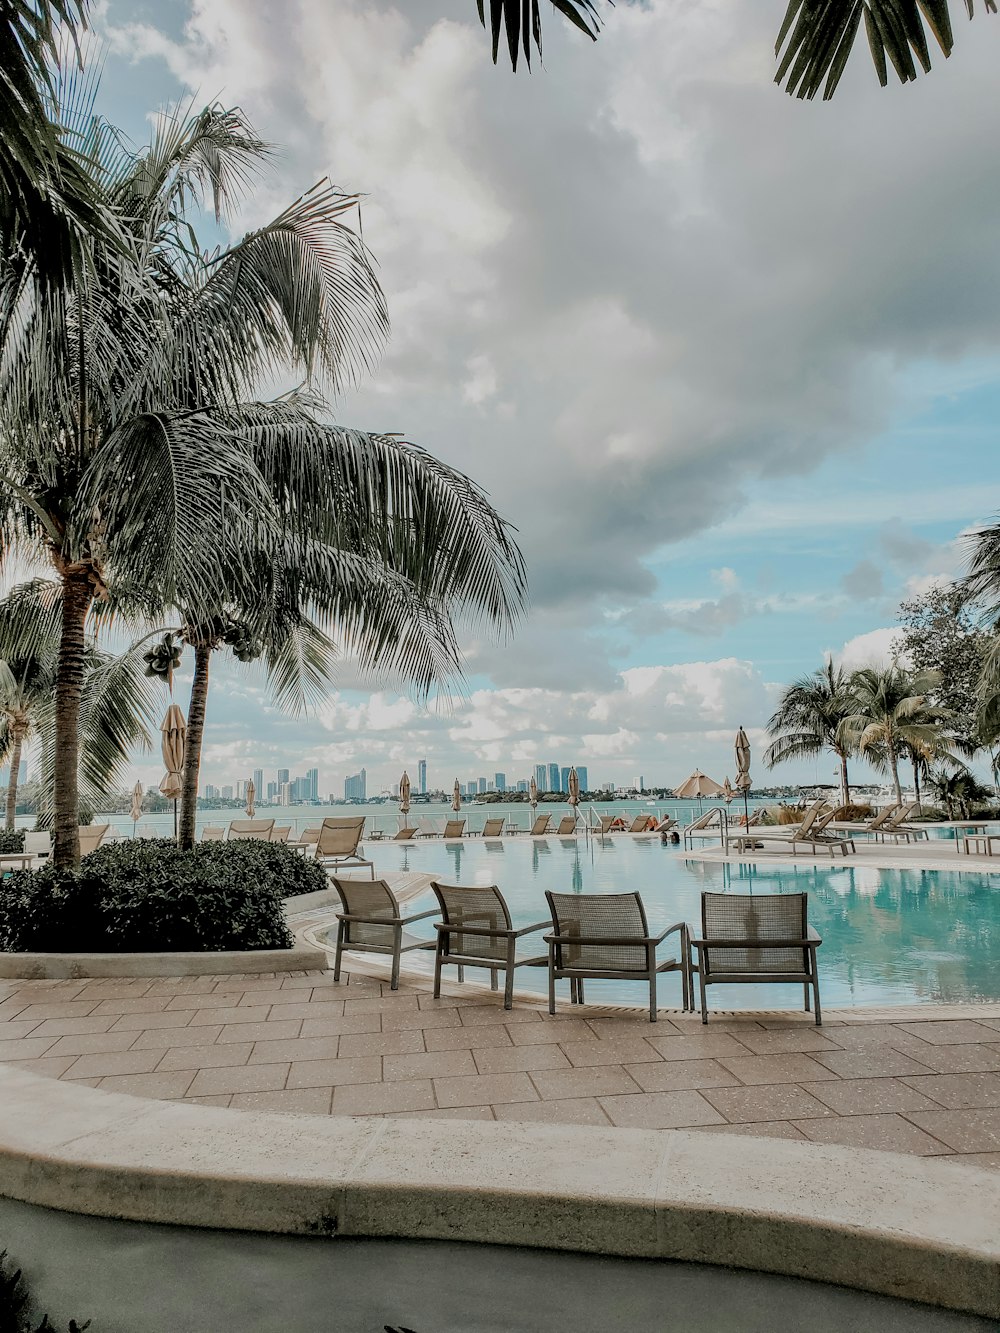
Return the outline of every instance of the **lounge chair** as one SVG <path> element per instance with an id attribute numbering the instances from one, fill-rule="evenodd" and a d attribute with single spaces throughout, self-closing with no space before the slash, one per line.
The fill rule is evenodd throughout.
<path id="1" fill-rule="evenodd" d="M 546 834 L 550 831 L 551 815 L 546 814 L 536 817 L 530 831 L 530 836 L 541 836 Z"/>
<path id="2" fill-rule="evenodd" d="M 650 935 L 643 903 L 639 893 L 599 895 L 546 893 L 552 919 L 552 933 L 544 937 L 548 946 L 549 1013 L 555 1014 L 555 981 L 569 978 L 571 1003 L 584 1003 L 584 978 L 624 979 L 648 982 L 650 1022 L 656 1022 L 656 978 L 659 973 L 676 970 L 681 972 L 683 1009 L 694 1007 L 690 989 L 688 927 L 682 922 L 671 925 L 654 938 Z M 656 947 L 675 931 L 679 934 L 680 957 L 656 961 Z"/>
<path id="3" fill-rule="evenodd" d="M 598 815 L 599 825 L 590 829 L 591 832 L 601 836 L 610 834 L 612 831 L 612 825 L 617 817 L 614 815 Z"/>
<path id="4" fill-rule="evenodd" d="M 365 816 L 344 818 L 325 818 L 319 831 L 314 856 L 326 870 L 335 872 L 343 868 L 368 867 L 374 881 L 374 867 L 372 862 L 359 854 L 358 849 L 364 829 Z"/>
<path id="5" fill-rule="evenodd" d="M 902 807 L 897 804 L 892 804 L 868 820 L 850 821 L 835 819 L 832 826 L 838 831 L 842 831 L 854 833 L 873 833 L 879 831 L 886 822 L 895 817 Z"/>
<path id="6" fill-rule="evenodd" d="M 466 821 L 465 817 L 458 819 L 447 819 L 441 836 L 445 839 L 458 839 L 463 838 Z"/>
<path id="7" fill-rule="evenodd" d="M 465 966 L 484 967 L 490 970 L 491 989 L 497 990 L 500 970 L 505 974 L 504 1009 L 512 1009 L 514 970 L 519 966 L 546 966 L 546 955 L 518 959 L 515 953 L 517 940 L 526 935 L 549 928 L 548 920 L 515 930 L 504 898 L 496 886 L 451 886 L 433 880 L 431 887 L 439 903 L 443 920 L 434 924 L 437 932 L 433 996 L 440 998 L 441 970 L 444 965 L 457 965 L 459 982 L 464 981 Z"/>
<path id="8" fill-rule="evenodd" d="M 390 840 L 395 841 L 408 841 L 413 840 L 418 836 L 419 830 L 416 826 L 404 826 L 397 831 Z"/>
<path id="9" fill-rule="evenodd" d="M 563 837 L 574 836 L 577 825 L 577 820 L 575 816 L 565 816 L 560 819 L 556 832 L 556 836 Z"/>
<path id="10" fill-rule="evenodd" d="M 723 832 L 723 813 L 720 807 L 712 807 L 683 829 L 682 834 L 684 848 L 692 849 L 694 838 L 713 838 L 717 832 L 721 839 Z"/>
<path id="11" fill-rule="evenodd" d="M 807 811 L 805 817 L 800 824 L 785 826 L 787 833 L 777 829 L 740 834 L 730 839 L 738 851 L 754 850 L 769 843 L 791 846 L 793 853 L 798 845 L 810 847 L 815 855 L 821 847 L 828 850 L 832 858 L 838 850 L 845 857 L 849 852 L 856 853 L 856 846 L 851 835 L 826 831 L 834 821 L 835 810 L 820 817 L 821 803 L 817 803 Z"/>
<path id="12" fill-rule="evenodd" d="M 274 827 L 272 831 L 270 840 L 273 842 L 287 843 L 291 830 L 291 826 L 283 826 L 279 827 Z"/>
<path id="13" fill-rule="evenodd" d="M 626 831 L 630 834 L 635 834 L 652 831 L 649 827 L 649 823 L 651 816 L 648 814 L 642 814 L 634 817 L 631 824 Z"/>
<path id="14" fill-rule="evenodd" d="M 205 842 L 221 841 L 225 840 L 226 829 L 221 826 L 206 826 L 202 829 L 200 841 Z"/>
<path id="15" fill-rule="evenodd" d="M 906 823 L 919 808 L 919 804 L 914 802 L 901 808 L 890 818 L 883 823 L 874 834 L 877 841 L 884 841 L 888 838 L 898 841 L 908 842 L 928 838 L 927 829 L 919 826 Z"/>
<path id="16" fill-rule="evenodd" d="M 401 953 L 417 949 L 431 949 L 435 947 L 432 941 L 403 942 L 403 929 L 412 923 L 438 914 L 437 908 L 410 916 L 403 916 L 398 902 L 387 882 L 373 878 L 371 883 L 355 879 L 342 879 L 332 876 L 331 881 L 343 904 L 344 912 L 337 914 L 338 926 L 335 952 L 334 981 L 340 980 L 342 954 L 345 949 L 387 955 L 392 957 L 390 981 L 392 991 L 398 989 Z"/>
<path id="17" fill-rule="evenodd" d="M 502 836 L 504 825 L 504 817 L 492 817 L 486 819 L 480 835 L 484 838 L 496 838 Z"/>
<path id="18" fill-rule="evenodd" d="M 81 858 L 96 850 L 103 842 L 108 832 L 110 826 L 106 824 L 98 825 L 78 826 L 78 833 Z"/>
<path id="19" fill-rule="evenodd" d="M 816 1025 L 822 1024 L 816 953 L 822 939 L 807 921 L 807 893 L 745 894 L 703 892 L 701 896 L 701 932 L 689 926 L 690 942 L 697 955 L 697 963 L 691 963 L 691 971 L 698 973 L 702 1022 L 708 1023 L 707 986 L 717 983 L 802 983 L 806 1010 L 810 1010 L 810 986 L 813 992 Z"/>
<path id="20" fill-rule="evenodd" d="M 271 840 L 275 822 L 274 818 L 258 820 L 235 820 L 229 824 L 228 840 Z"/>

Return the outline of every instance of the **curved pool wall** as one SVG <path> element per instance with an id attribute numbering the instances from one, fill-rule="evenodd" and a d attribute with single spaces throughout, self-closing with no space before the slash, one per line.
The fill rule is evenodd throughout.
<path id="1" fill-rule="evenodd" d="M 640 891 L 654 932 L 680 920 L 698 922 L 702 890 L 753 893 L 808 891 L 810 920 L 825 941 L 819 952 L 823 1006 L 834 1008 L 1000 1000 L 1000 897 L 998 876 L 983 869 L 882 869 L 850 859 L 818 863 L 742 864 L 689 858 L 682 850 L 663 846 L 659 838 L 514 839 L 379 844 L 376 857 L 378 873 L 404 872 L 431 875 L 449 883 L 497 883 L 509 903 L 516 926 L 523 926 L 547 917 L 544 889 L 578 893 Z M 713 1008 L 797 1008 L 800 995 L 793 986 L 715 986 Z M 588 986 L 588 1001 L 642 1005 L 647 1001 L 644 987 L 602 980 Z M 664 1006 L 680 1007 L 680 982 L 674 975 L 660 978 L 659 1002 Z M 518 989 L 543 993 L 544 970 L 526 968 L 518 970 Z M 407 954 L 406 967 L 429 971 L 428 958 L 418 952 Z M 426 897 L 407 902 L 408 913 L 435 906 L 429 891 Z M 414 936 L 433 939 L 433 918 L 414 927 Z M 536 952 L 540 935 L 525 938 L 524 951 Z"/>
<path id="2" fill-rule="evenodd" d="M 679 1260 L 831 1283 L 994 1319 L 1000 1318 L 1000 1199 L 995 1174 L 979 1168 L 862 1149 L 738 1136 L 531 1124 L 280 1115 L 181 1105 L 78 1087 L 0 1064 L 0 1197 L 41 1208 L 126 1222 L 325 1239 L 334 1258 L 341 1238 L 460 1241 L 636 1259 Z M 137 1243 L 132 1262 L 149 1265 L 149 1251 Z M 505 1302 L 521 1298 L 509 1282 L 500 1293 Z M 107 1280 L 92 1264 L 94 1284 Z M 88 1317 L 78 1304 L 67 1315 Z"/>

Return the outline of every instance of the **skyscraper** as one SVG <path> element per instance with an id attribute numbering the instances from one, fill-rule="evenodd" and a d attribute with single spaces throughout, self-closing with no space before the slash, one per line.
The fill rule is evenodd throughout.
<path id="1" fill-rule="evenodd" d="M 562 767 L 560 771 L 560 783 L 559 790 L 562 792 L 569 792 L 569 781 L 570 767 Z"/>
<path id="2" fill-rule="evenodd" d="M 480 776 L 478 779 L 478 793 L 486 793 L 488 789 L 488 779 L 484 776 Z"/>
<path id="3" fill-rule="evenodd" d="M 516 792 L 527 792 L 529 787 L 528 780 L 522 779 L 517 781 L 516 788 Z"/>
<path id="4" fill-rule="evenodd" d="M 344 786 L 344 794 L 345 800 L 366 800 L 367 796 L 366 787 L 367 773 L 363 767 L 358 774 L 346 778 Z"/>
<path id="5" fill-rule="evenodd" d="M 535 780 L 537 788 L 539 792 L 544 792 L 548 790 L 547 775 L 547 769 L 545 764 L 537 764 L 535 767 Z"/>
<path id="6" fill-rule="evenodd" d="M 260 800 L 264 798 L 265 794 L 264 770 L 259 768 L 253 771 L 253 780 L 257 799 Z"/>
<path id="7" fill-rule="evenodd" d="M 505 773 L 501 772 L 496 772 L 494 776 L 494 787 L 496 791 L 501 793 L 506 792 L 507 788 L 506 777 Z"/>
<path id="8" fill-rule="evenodd" d="M 581 792 L 589 791 L 588 772 L 587 766 L 581 766 L 577 765 L 577 775 Z"/>
<path id="9" fill-rule="evenodd" d="M 424 796 L 427 792 L 427 763 L 426 759 L 420 759 L 418 763 L 418 792 Z"/>
<path id="10" fill-rule="evenodd" d="M 307 784 L 307 789 L 303 794 L 303 799 L 318 801 L 319 797 L 318 768 L 313 768 L 308 770 L 306 778 Z"/>
<path id="11" fill-rule="evenodd" d="M 277 770 L 277 783 L 279 788 L 284 784 L 288 783 L 289 779 L 289 770 L 286 768 Z"/>
<path id="12" fill-rule="evenodd" d="M 552 763 L 548 763 L 548 791 L 557 792 L 565 790 L 560 784 L 560 769 L 558 764 Z"/>
<path id="13" fill-rule="evenodd" d="M 221 789 L 221 797 L 224 799 L 233 799 L 234 793 L 232 785 L 224 785 Z"/>

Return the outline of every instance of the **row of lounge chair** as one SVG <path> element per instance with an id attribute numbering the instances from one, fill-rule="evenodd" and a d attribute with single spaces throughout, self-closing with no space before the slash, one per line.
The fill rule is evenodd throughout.
<path id="1" fill-rule="evenodd" d="M 700 930 L 680 921 L 652 936 L 641 896 L 637 893 L 585 895 L 545 892 L 550 918 L 515 930 L 506 900 L 497 886 L 462 886 L 431 882 L 438 907 L 407 916 L 386 881 L 334 878 L 332 882 L 344 906 L 338 917 L 333 978 L 340 980 L 344 950 L 390 956 L 390 989 L 397 990 L 402 953 L 434 949 L 434 998 L 440 998 L 442 968 L 454 965 L 460 984 L 467 966 L 488 969 L 492 991 L 498 989 L 500 973 L 504 974 L 504 1009 L 512 1009 L 515 971 L 522 967 L 548 967 L 548 1012 L 555 1013 L 557 981 L 569 979 L 571 1004 L 584 1004 L 584 982 L 593 978 L 640 981 L 649 985 L 649 1021 L 657 1021 L 657 977 L 668 972 L 680 971 L 683 1009 L 694 1011 L 694 977 L 698 978 L 702 1022 L 708 1022 L 707 987 L 721 983 L 785 983 L 803 985 L 805 1011 L 812 1001 L 817 1026 L 822 1023 L 816 955 L 822 939 L 808 923 L 807 893 L 763 895 L 702 893 Z M 518 956 L 518 941 L 546 929 L 547 954 Z M 412 924 L 435 916 L 436 941 L 415 940 L 403 934 Z M 669 958 L 657 959 L 657 948 L 674 935 L 677 947 Z"/>
<path id="2" fill-rule="evenodd" d="M 832 857 L 856 852 L 855 837 L 867 836 L 883 842 L 887 840 L 911 842 L 928 836 L 926 830 L 907 822 L 918 809 L 917 803 L 891 806 L 868 821 L 841 821 L 837 809 L 823 813 L 825 802 L 821 797 L 810 806 L 799 823 L 738 834 L 730 840 L 738 851 L 752 850 L 771 844 L 788 845 L 794 851 L 797 846 L 806 846 L 816 854 L 821 850 L 827 851 Z"/>

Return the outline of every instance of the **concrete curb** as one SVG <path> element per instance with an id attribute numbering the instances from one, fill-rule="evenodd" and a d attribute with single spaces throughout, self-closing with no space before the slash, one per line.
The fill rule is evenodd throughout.
<path id="1" fill-rule="evenodd" d="M 0 1065 L 0 1193 L 11 1199 L 87 1215 L 211 1228 L 302 1235 L 464 1240 L 634 1257 L 677 1259 L 803 1277 L 1000 1319 L 1000 1198 L 994 1174 L 974 1167 L 838 1146 L 728 1136 L 523 1124 L 298 1116 L 231 1111 L 133 1098 L 39 1077 L 17 1067 Z"/>
<path id="2" fill-rule="evenodd" d="M 0 953 L 0 979 L 57 980 L 85 978 L 162 977 L 244 974 L 323 970 L 328 966 L 326 953 L 319 949 L 300 945 L 291 949 L 184 953 L 178 952 L 79 954 L 42 953 Z"/>

